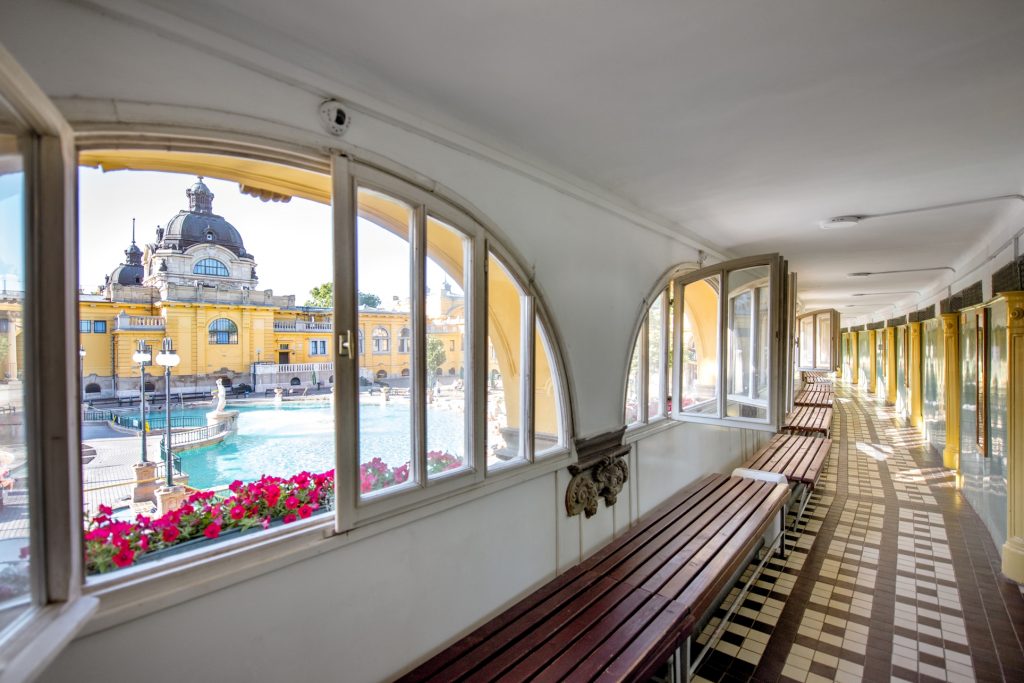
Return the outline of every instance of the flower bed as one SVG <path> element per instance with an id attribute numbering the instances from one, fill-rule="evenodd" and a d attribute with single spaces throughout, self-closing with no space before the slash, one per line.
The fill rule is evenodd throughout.
<path id="1" fill-rule="evenodd" d="M 145 555 L 176 546 L 195 539 L 216 539 L 223 533 L 261 527 L 265 529 L 278 519 L 285 524 L 310 517 L 317 509 L 333 506 L 336 473 L 332 470 L 318 474 L 302 472 L 289 478 L 265 476 L 252 483 L 234 482 L 229 486 L 230 495 L 221 499 L 213 491 L 199 491 L 189 496 L 180 508 L 157 518 L 138 515 L 133 522 L 114 519 L 112 508 L 100 505 L 100 512 L 87 523 L 84 536 L 87 574 L 96 574 L 134 565 Z M 360 466 L 360 488 L 365 493 L 408 481 L 410 463 L 391 468 L 378 457 Z M 463 465 L 463 458 L 441 451 L 430 451 L 427 456 L 427 472 L 432 475 L 459 468 Z"/>
<path id="2" fill-rule="evenodd" d="M 139 514 L 134 522 L 113 519 L 111 507 L 100 506 L 100 513 L 87 523 L 85 534 L 86 569 L 89 574 L 101 573 L 134 565 L 143 555 L 181 544 L 192 539 L 215 539 L 227 530 L 244 530 L 256 527 L 268 528 L 272 521 L 281 520 L 285 524 L 310 517 L 320 506 L 330 507 L 333 501 L 335 478 L 333 470 L 318 474 L 302 472 L 287 479 L 267 476 L 248 484 L 236 481 L 229 486 L 231 495 L 219 500 L 213 491 L 200 491 L 189 496 L 181 507 L 155 519 Z"/>

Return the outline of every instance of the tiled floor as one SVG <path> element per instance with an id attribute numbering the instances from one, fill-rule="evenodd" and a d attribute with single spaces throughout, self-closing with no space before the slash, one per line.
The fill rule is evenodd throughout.
<path id="1" fill-rule="evenodd" d="M 716 647 L 699 668 L 697 681 L 1024 681 L 1024 600 L 1019 586 L 999 577 L 999 555 L 980 519 L 956 492 L 952 475 L 916 432 L 879 400 L 838 383 L 832 434 L 833 444 L 829 462 L 796 533 L 787 535 L 790 553 L 786 560 L 773 558 Z M 700 637 L 704 642 L 720 620 L 715 616 Z M 735 588 L 717 615 L 722 615 L 739 590 Z"/>

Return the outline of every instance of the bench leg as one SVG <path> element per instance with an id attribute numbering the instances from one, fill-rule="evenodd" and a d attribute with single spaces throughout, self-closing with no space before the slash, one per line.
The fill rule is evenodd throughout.
<path id="1" fill-rule="evenodd" d="M 800 503 L 799 509 L 794 519 L 792 530 L 796 532 L 796 526 L 803 516 L 807 507 L 811 493 L 811 488 L 804 484 L 802 484 L 804 491 Z"/>

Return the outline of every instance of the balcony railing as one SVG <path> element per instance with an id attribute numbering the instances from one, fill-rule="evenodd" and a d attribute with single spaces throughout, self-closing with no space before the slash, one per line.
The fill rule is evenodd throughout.
<path id="1" fill-rule="evenodd" d="M 266 363 L 254 364 L 255 374 L 259 376 L 264 375 L 286 374 L 293 373 L 311 372 L 333 374 L 334 366 L 333 362 L 325 362 L 323 363 L 278 364 Z"/>
<path id="2" fill-rule="evenodd" d="M 311 332 L 331 332 L 334 325 L 330 322 L 310 322 L 298 320 L 287 320 L 285 321 L 274 321 L 274 331 Z"/>
<path id="3" fill-rule="evenodd" d="M 115 319 L 115 329 L 125 331 L 152 330 L 163 330 L 165 327 L 165 318 L 158 316 L 131 316 L 123 314 L 119 314 Z"/>

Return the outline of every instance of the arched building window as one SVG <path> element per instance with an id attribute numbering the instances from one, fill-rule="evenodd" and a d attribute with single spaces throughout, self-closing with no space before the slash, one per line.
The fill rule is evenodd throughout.
<path id="1" fill-rule="evenodd" d="M 101 393 L 101 388 L 99 384 L 95 383 L 90 383 L 85 386 L 85 393 L 89 394 L 96 393 Z"/>
<path id="2" fill-rule="evenodd" d="M 411 333 L 409 328 L 405 327 L 400 330 L 399 349 L 399 353 L 403 353 L 406 354 L 410 352 L 411 344 Z"/>
<path id="3" fill-rule="evenodd" d="M 193 273 L 201 275 L 224 276 L 230 276 L 230 271 L 221 261 L 211 258 L 205 258 L 196 263 L 193 268 Z"/>
<path id="4" fill-rule="evenodd" d="M 383 327 L 379 326 L 373 329 L 372 338 L 373 353 L 388 353 L 390 350 L 390 333 Z"/>
<path id="5" fill-rule="evenodd" d="M 211 322 L 208 328 L 210 344 L 238 344 L 238 332 L 237 327 L 233 321 L 225 318 L 220 318 Z"/>

